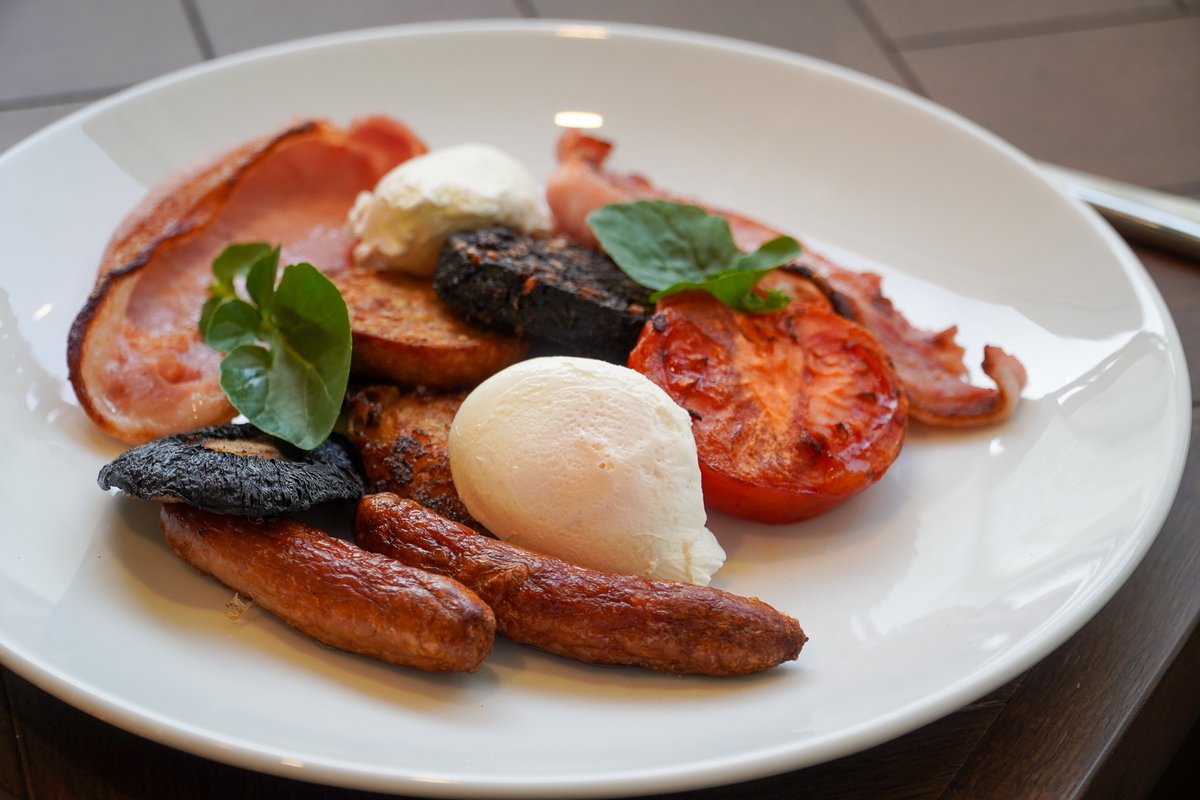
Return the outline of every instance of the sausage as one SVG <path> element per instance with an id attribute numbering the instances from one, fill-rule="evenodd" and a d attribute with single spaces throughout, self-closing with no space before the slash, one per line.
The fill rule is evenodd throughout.
<path id="1" fill-rule="evenodd" d="M 354 533 L 359 545 L 413 566 L 454 577 L 473 589 L 494 609 L 498 630 L 510 639 L 588 663 L 637 665 L 664 672 L 724 676 L 754 673 L 796 658 L 807 638 L 797 621 L 755 598 L 745 598 L 712 587 L 608 573 L 587 569 L 479 534 L 392 493 L 368 495 L 359 502 Z"/>
<path id="2" fill-rule="evenodd" d="M 207 512 L 179 503 L 164 504 L 159 520 L 169 544 L 183 560 L 252 600 L 291 625 L 324 644 L 396 664 L 428 671 L 474 671 L 493 647 L 496 620 L 490 608 L 473 592 L 452 579 L 406 566 L 288 517 L 262 521 Z"/>

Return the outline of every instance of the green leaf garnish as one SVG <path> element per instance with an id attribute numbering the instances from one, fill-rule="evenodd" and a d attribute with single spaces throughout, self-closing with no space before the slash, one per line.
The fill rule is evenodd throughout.
<path id="1" fill-rule="evenodd" d="M 221 363 L 220 385 L 235 408 L 261 430 L 307 450 L 314 448 L 327 438 L 337 421 L 348 382 L 351 351 L 351 332 L 347 307 L 336 286 L 313 266 L 304 262 L 287 266 L 276 285 L 280 250 L 260 242 L 228 246 L 213 263 L 214 280 L 199 319 L 200 335 L 209 346 L 227 354 Z"/>
<path id="2" fill-rule="evenodd" d="M 758 281 L 770 271 L 798 257 L 801 251 L 799 243 L 791 237 L 779 236 L 765 243 L 752 253 L 741 253 L 734 241 L 728 221 L 697 206 L 665 200 L 644 200 L 604 206 L 588 215 L 587 221 L 604 250 L 631 279 L 653 291 L 652 302 L 668 295 L 690 290 L 705 291 L 735 309 L 759 313 L 779 310 L 791 299 L 780 291 L 762 293 L 755 290 Z"/>

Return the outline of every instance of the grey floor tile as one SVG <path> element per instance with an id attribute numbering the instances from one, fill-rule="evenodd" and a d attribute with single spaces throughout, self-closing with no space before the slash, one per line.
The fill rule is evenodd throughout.
<path id="1" fill-rule="evenodd" d="M 179 0 L 0 0 L 0 103 L 10 104 L 41 96 L 76 93 L 128 85 L 201 60 L 201 54 Z"/>
<path id="2" fill-rule="evenodd" d="M 1200 180 L 1200 16 L 1187 16 L 1169 20 L 909 52 L 904 57 L 932 98 L 983 125 L 1035 157 L 1161 189 L 1190 191 Z"/>
<path id="3" fill-rule="evenodd" d="M 263 45 L 316 35 L 359 28 L 414 22 L 474 18 L 504 18 L 521 16 L 516 0 L 332 0 L 195 0 L 199 16 L 216 55 L 224 55 Z"/>
<path id="4" fill-rule="evenodd" d="M 74 111 L 87 105 L 81 102 L 54 105 L 50 106 L 0 112 L 0 154 L 31 134 Z"/>
<path id="5" fill-rule="evenodd" d="M 1001 0 L 861 0 L 889 37 L 902 41 L 909 38 L 962 34 L 1014 27 L 1031 30 L 1039 26 L 1045 27 L 1123 19 L 1133 14 L 1177 15 L 1180 9 L 1173 0 Z"/>
<path id="6" fill-rule="evenodd" d="M 903 86 L 905 81 L 849 4 L 841 0 L 742 0 L 738 2 L 699 2 L 687 0 L 529 0 L 539 16 L 660 25 L 720 34 L 792 50 L 845 66 Z"/>

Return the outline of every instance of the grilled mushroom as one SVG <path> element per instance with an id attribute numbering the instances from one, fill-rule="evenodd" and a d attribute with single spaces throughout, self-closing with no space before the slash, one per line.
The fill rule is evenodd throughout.
<path id="1" fill-rule="evenodd" d="M 98 483 L 102 489 L 118 488 L 127 494 L 144 499 L 167 502 L 180 501 L 210 512 L 262 517 L 300 511 L 328 501 L 360 499 L 365 490 L 350 443 L 336 434 L 312 451 L 302 451 L 247 424 L 230 424 L 164 437 L 126 451 L 100 470 Z"/>

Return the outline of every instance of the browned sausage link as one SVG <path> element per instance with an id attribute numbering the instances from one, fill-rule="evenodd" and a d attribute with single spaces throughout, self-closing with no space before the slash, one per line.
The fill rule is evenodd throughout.
<path id="1" fill-rule="evenodd" d="M 261 521 L 206 512 L 181 504 L 164 504 L 160 519 L 167 541 L 180 557 L 323 644 L 426 671 L 474 671 L 493 647 L 495 629 L 494 613 L 476 594 L 450 578 L 416 569 L 360 548 L 293 519 Z"/>
<path id="2" fill-rule="evenodd" d="M 796 621 L 760 601 L 709 587 L 598 572 L 486 537 L 392 493 L 365 496 L 358 506 L 355 535 L 360 545 L 414 566 L 451 576 L 475 590 L 495 610 L 498 630 L 511 639 L 584 662 L 638 665 L 666 672 L 717 675 L 750 674 L 796 658 L 807 638 Z"/>

